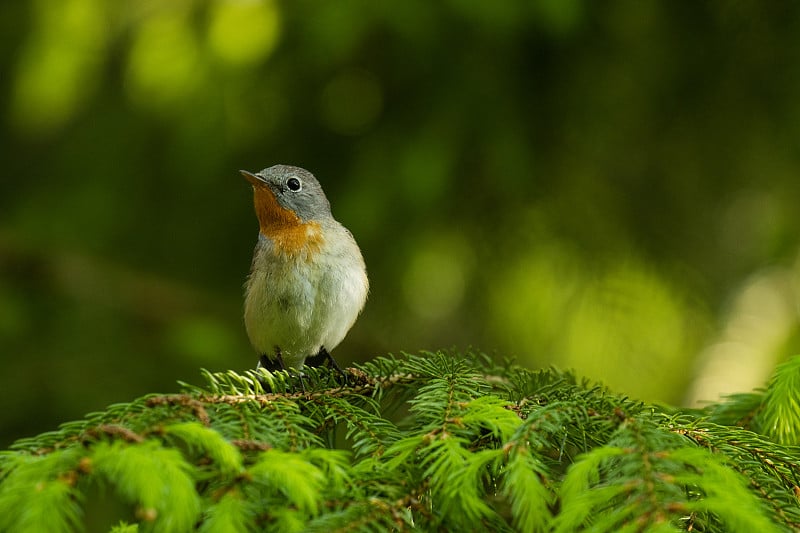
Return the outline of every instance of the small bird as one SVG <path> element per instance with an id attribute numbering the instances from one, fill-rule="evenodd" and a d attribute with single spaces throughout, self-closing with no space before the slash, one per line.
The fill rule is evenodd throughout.
<path id="1" fill-rule="evenodd" d="M 309 171 L 294 166 L 276 165 L 255 173 L 239 171 L 253 186 L 255 210 L 260 228 L 249 275 L 245 287 L 244 322 L 251 344 L 260 355 L 259 366 L 269 370 L 300 369 L 305 365 L 319 366 L 326 362 L 340 372 L 340 368 L 329 352 L 339 344 L 353 325 L 365 304 L 369 286 L 365 265 L 361 252 L 350 231 L 333 218 L 329 203 L 318 181 Z"/>

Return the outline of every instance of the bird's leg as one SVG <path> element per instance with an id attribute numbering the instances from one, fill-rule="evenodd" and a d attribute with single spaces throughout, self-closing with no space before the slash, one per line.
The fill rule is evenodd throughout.
<path id="1" fill-rule="evenodd" d="M 320 356 L 325 359 L 329 366 L 334 369 L 340 373 L 344 372 L 335 360 L 326 349 L 323 345 L 320 350 L 319 355 Z"/>
<path id="2" fill-rule="evenodd" d="M 342 379 L 344 385 L 348 385 L 348 378 L 346 373 L 342 369 L 333 357 L 329 353 L 323 345 L 314 359 L 320 366 L 323 362 L 327 363 L 327 366 L 335 371 Z"/>
<path id="3" fill-rule="evenodd" d="M 286 370 L 286 367 L 283 360 L 282 353 L 280 347 L 276 346 L 275 348 L 276 358 L 280 370 Z"/>
<path id="4" fill-rule="evenodd" d="M 294 372 L 289 372 L 284 363 L 280 347 L 276 346 L 275 348 L 276 352 L 276 359 L 280 367 L 279 369 L 286 371 L 291 374 L 295 372 L 298 376 L 302 393 L 305 394 L 306 390 L 304 380 L 304 376 L 302 370 L 293 369 Z"/>
<path id="5" fill-rule="evenodd" d="M 255 371 L 258 372 L 261 368 L 271 372 L 278 370 L 276 363 L 279 362 L 270 358 L 266 354 L 262 354 L 259 358 Z M 267 381 L 260 376 L 257 375 L 256 378 L 264 389 L 272 389 L 268 385 Z"/>
<path id="6" fill-rule="evenodd" d="M 256 369 L 257 370 L 262 368 L 270 372 L 283 371 L 288 370 L 285 365 L 280 347 L 276 346 L 275 349 L 275 354 L 274 358 L 270 358 L 266 354 L 262 354 L 259 359 Z M 298 375 L 300 379 L 300 388 L 304 394 L 306 391 L 302 372 L 298 371 Z M 266 386 L 266 383 L 260 379 L 262 385 Z"/>
<path id="7" fill-rule="evenodd" d="M 263 368 L 271 372 L 282 370 L 285 370 L 285 366 L 283 360 L 280 348 L 276 346 L 275 349 L 275 358 L 269 358 L 266 354 L 262 354 L 259 359 L 256 370 Z"/>

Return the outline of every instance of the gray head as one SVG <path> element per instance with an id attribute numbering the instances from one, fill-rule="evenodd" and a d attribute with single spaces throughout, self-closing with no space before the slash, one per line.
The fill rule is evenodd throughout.
<path id="1" fill-rule="evenodd" d="M 266 186 L 273 195 L 279 206 L 292 211 L 304 222 L 313 220 L 320 221 L 331 217 L 330 205 L 319 183 L 313 175 L 307 170 L 297 167 L 285 165 L 276 165 L 264 169 L 254 174 L 244 170 L 240 171 L 253 186 L 256 196 Z"/>

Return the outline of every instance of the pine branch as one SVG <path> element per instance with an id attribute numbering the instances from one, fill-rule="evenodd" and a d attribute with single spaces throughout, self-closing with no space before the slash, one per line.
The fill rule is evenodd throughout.
<path id="1" fill-rule="evenodd" d="M 309 369 L 302 378 L 284 372 L 204 373 L 205 386 L 182 384 L 181 392 L 147 396 L 109 408 L 45 434 L 21 440 L 0 455 L 0 531 L 79 531 L 94 521 L 92 499 L 115 500 L 130 510 L 99 528 L 114 531 L 384 531 L 388 530 L 529 531 L 800 531 L 800 453 L 795 445 L 800 431 L 796 382 L 800 371 L 800 357 L 781 365 L 764 391 L 736 395 L 700 411 L 645 405 L 555 369 L 533 371 L 494 362 L 481 354 L 426 354 L 379 358 L 350 371 L 349 385 L 343 388 L 326 369 Z"/>

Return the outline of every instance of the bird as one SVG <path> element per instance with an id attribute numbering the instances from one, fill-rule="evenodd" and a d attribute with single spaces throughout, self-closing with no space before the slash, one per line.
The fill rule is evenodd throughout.
<path id="1" fill-rule="evenodd" d="M 366 266 L 359 247 L 350 231 L 332 216 L 330 204 L 320 184 L 312 173 L 302 168 L 288 165 L 275 165 L 254 173 L 244 170 L 239 171 L 252 186 L 254 206 L 259 225 L 259 233 L 245 287 L 244 306 L 244 324 L 250 342 L 260 357 L 257 367 L 272 371 L 293 369 L 300 372 L 304 366 L 321 366 L 325 364 L 344 374 L 330 352 L 342 341 L 357 319 L 365 304 L 369 290 Z"/>

